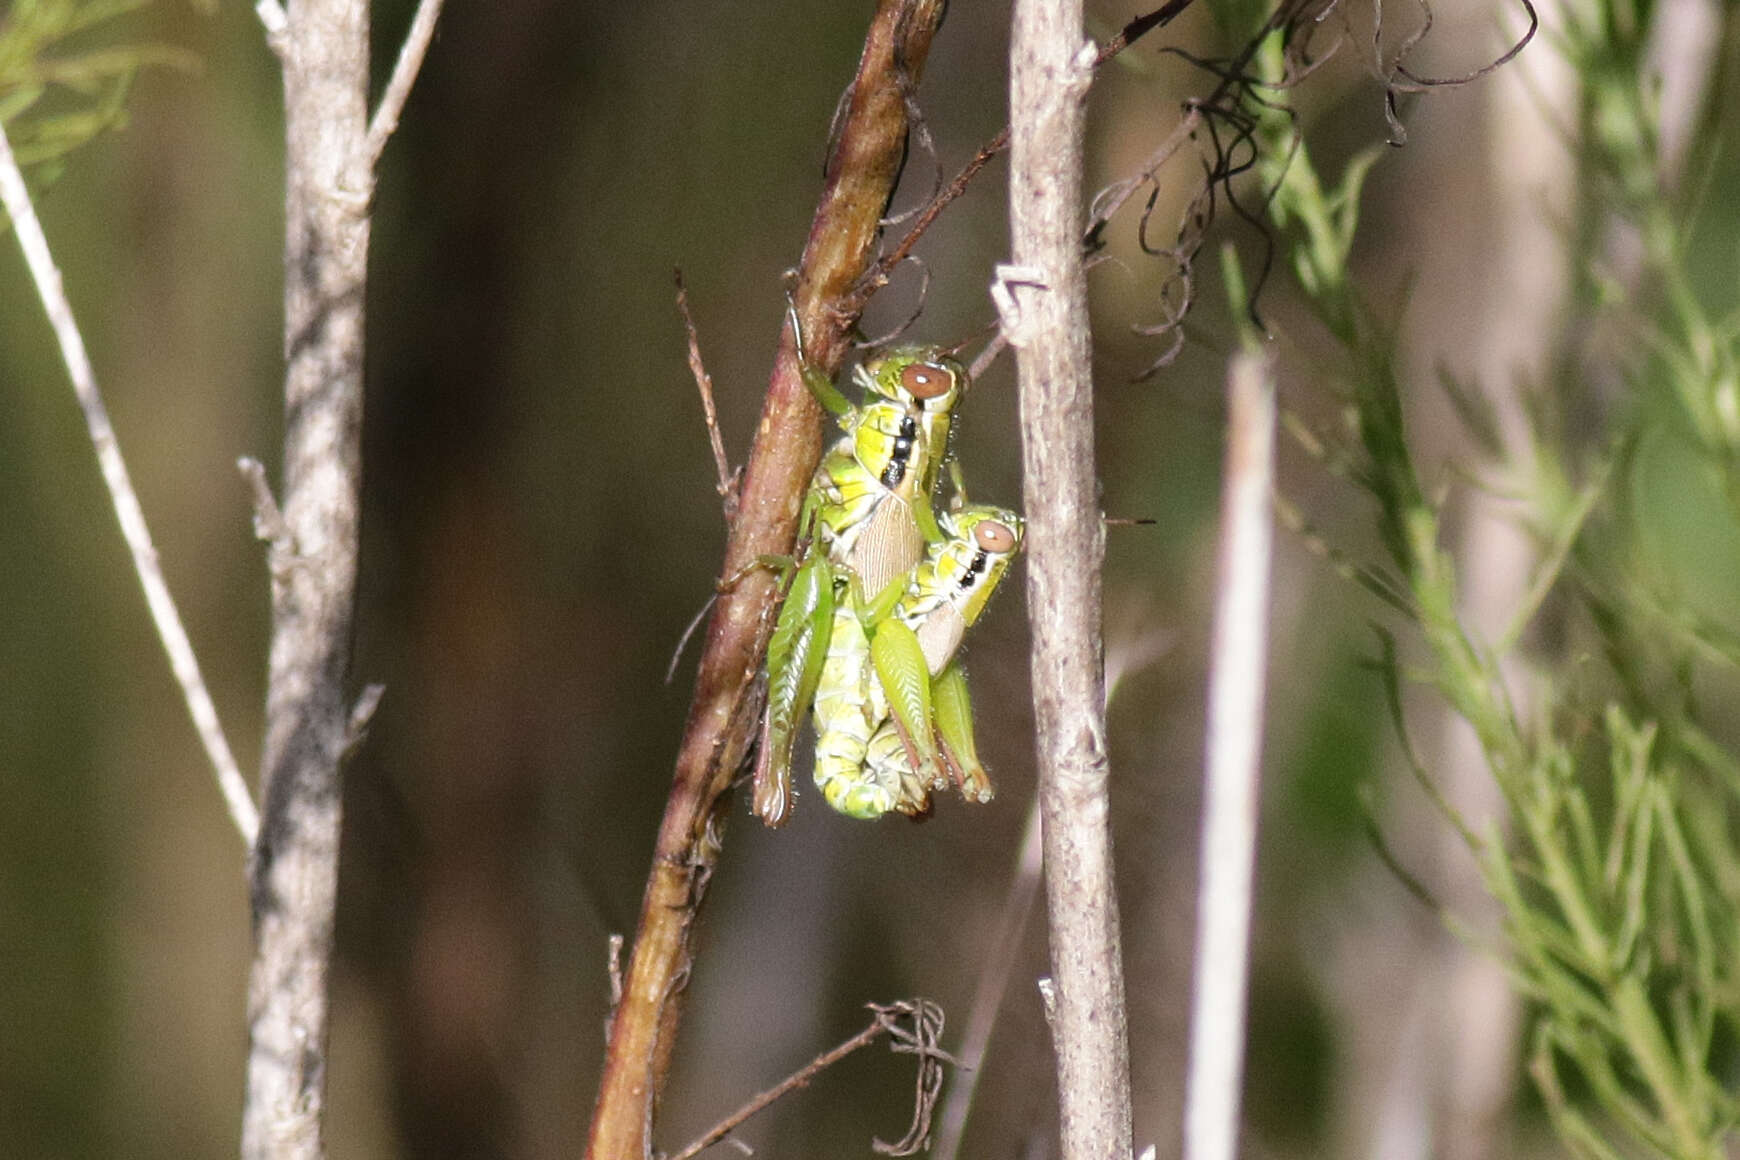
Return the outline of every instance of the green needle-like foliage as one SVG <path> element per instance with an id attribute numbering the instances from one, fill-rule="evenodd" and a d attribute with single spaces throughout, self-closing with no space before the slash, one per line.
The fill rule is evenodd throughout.
<path id="1" fill-rule="evenodd" d="M 1740 1029 L 1740 853 L 1735 840 L 1740 760 L 1704 726 L 1698 692 L 1736 688 L 1740 631 L 1722 597 L 1740 595 L 1720 553 L 1701 589 L 1681 540 L 1660 530 L 1653 505 L 1694 509 L 1713 544 L 1740 543 L 1740 313 L 1723 316 L 1696 283 L 1687 263 L 1697 206 L 1663 191 L 1652 94 L 1638 81 L 1648 14 L 1621 0 L 1570 5 L 1555 42 L 1583 76 L 1582 213 L 1604 225 L 1586 229 L 1581 279 L 1587 308 L 1608 332 L 1634 336 L 1632 360 L 1610 369 L 1627 396 L 1609 407 L 1609 431 L 1571 436 L 1537 405 L 1526 448 L 1506 448 L 1472 387 L 1447 383 L 1492 476 L 1504 480 L 1538 546 L 1538 573 L 1499 639 L 1481 640 L 1458 615 L 1458 561 L 1443 547 L 1441 503 L 1420 480 L 1407 438 L 1394 334 L 1359 297 L 1347 273 L 1361 183 L 1373 158 L 1359 155 L 1332 189 L 1319 176 L 1291 118 L 1271 107 L 1257 111 L 1266 160 L 1260 168 L 1290 267 L 1322 326 L 1343 349 L 1345 428 L 1338 438 L 1311 433 L 1301 442 L 1371 498 L 1385 563 L 1355 566 L 1358 576 L 1411 618 L 1424 661 L 1403 675 L 1394 646 L 1384 648 L 1394 685 L 1405 675 L 1428 683 L 1473 729 L 1508 810 L 1508 825 L 1478 833 L 1433 790 L 1432 798 L 1464 837 L 1506 919 L 1500 952 L 1516 989 L 1532 1006 L 1528 1065 L 1562 1141 L 1576 1156 L 1718 1160 L 1734 1142 L 1737 1033 Z M 1643 271 L 1622 285 L 1586 255 L 1614 228 L 1642 241 Z M 1524 651 L 1531 625 L 1545 608 L 1566 644 L 1550 655 Z M 1573 368 L 1557 384 L 1560 414 L 1578 407 L 1591 389 Z M 1282 76 L 1278 36 L 1257 60 L 1270 79 Z M 1532 672 L 1526 713 L 1512 696 L 1519 671 Z"/>

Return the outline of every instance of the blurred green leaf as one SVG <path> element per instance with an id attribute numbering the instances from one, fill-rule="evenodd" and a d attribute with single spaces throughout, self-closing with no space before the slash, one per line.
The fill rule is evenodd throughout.
<path id="1" fill-rule="evenodd" d="M 121 19 L 143 7 L 149 0 L 16 0 L 0 20 L 0 117 L 21 164 L 34 167 L 67 154 L 102 133 L 125 125 L 125 101 L 138 70 L 154 66 L 194 68 L 198 59 L 184 50 L 135 40 L 136 31 Z M 50 176 L 38 168 L 37 179 Z"/>

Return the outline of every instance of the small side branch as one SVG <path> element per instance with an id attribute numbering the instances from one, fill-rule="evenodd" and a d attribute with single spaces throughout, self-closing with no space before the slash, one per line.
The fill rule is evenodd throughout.
<path id="1" fill-rule="evenodd" d="M 256 537 L 268 546 L 272 554 L 271 562 L 274 569 L 287 567 L 293 554 L 290 532 L 268 482 L 264 465 L 250 455 L 239 458 L 237 466 L 250 488 L 254 510 L 253 526 Z"/>
<path id="2" fill-rule="evenodd" d="M 1265 686 L 1275 415 L 1274 386 L 1268 358 L 1247 348 L 1234 356 L 1228 374 L 1229 409 L 1208 716 L 1207 769 L 1202 830 L 1185 1134 L 1185 1160 L 1234 1160 L 1238 1135 L 1248 970 L 1248 953 Z"/>
<path id="3" fill-rule="evenodd" d="M 432 40 L 444 0 L 421 0 L 376 111 L 369 124 L 365 146 L 367 167 L 372 171 L 398 123 Z"/>
<path id="4" fill-rule="evenodd" d="M 943 1026 L 942 1010 L 930 1000 L 921 999 L 888 1005 L 868 1004 L 874 1016 L 867 1028 L 811 1061 L 779 1083 L 758 1094 L 668 1160 L 691 1160 L 704 1150 L 721 1141 L 742 1124 L 784 1096 L 807 1085 L 823 1071 L 886 1035 L 893 1040 L 893 1051 L 919 1055 L 919 1079 L 913 1126 L 901 1142 L 891 1145 L 875 1140 L 875 1150 L 884 1155 L 907 1156 L 928 1147 L 928 1128 L 941 1078 L 941 1063 L 954 1061 L 937 1046 Z M 910 1020 L 911 1029 L 902 1025 Z"/>
<path id="5" fill-rule="evenodd" d="M 0 127 L 0 199 L 14 227 L 38 293 L 58 341 L 115 511 L 146 597 L 152 619 L 213 770 L 232 821 L 245 843 L 252 847 L 259 828 L 258 811 L 228 743 L 192 647 L 161 570 L 156 551 L 57 268 L 8 138 Z"/>
<path id="6" fill-rule="evenodd" d="M 717 476 L 716 490 L 723 502 L 727 526 L 734 521 L 736 514 L 736 491 L 735 480 L 719 429 L 712 380 L 704 365 L 699 346 L 697 330 L 690 310 L 683 276 L 680 269 L 675 272 L 676 302 L 683 321 L 687 341 L 688 363 L 699 392 Z"/>
<path id="7" fill-rule="evenodd" d="M 274 53 L 282 59 L 288 30 L 288 17 L 280 0 L 256 0 L 255 11 L 264 31 L 267 43 Z"/>

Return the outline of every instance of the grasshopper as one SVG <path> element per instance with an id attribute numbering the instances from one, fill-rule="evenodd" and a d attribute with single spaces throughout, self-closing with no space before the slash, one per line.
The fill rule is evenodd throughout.
<path id="1" fill-rule="evenodd" d="M 856 624 L 873 624 L 885 618 L 906 587 L 927 540 L 941 539 L 931 501 L 947 451 L 953 411 L 967 384 L 964 368 L 937 347 L 903 346 L 859 365 L 852 376 L 865 393 L 859 406 L 850 405 L 825 376 L 803 364 L 804 382 L 844 432 L 814 475 L 800 520 L 810 544 L 798 561 L 761 561 L 792 572 L 768 650 L 768 695 L 754 780 L 753 811 L 772 827 L 782 824 L 791 809 L 790 756 L 797 727 L 814 699 L 841 613 L 849 611 Z"/>
<path id="2" fill-rule="evenodd" d="M 891 611 L 868 623 L 845 606 L 838 606 L 815 697 L 816 750 L 815 781 L 830 805 L 850 817 L 873 818 L 894 810 L 910 814 L 928 813 L 930 791 L 954 781 L 970 801 L 985 802 L 993 796 L 989 778 L 977 756 L 965 676 L 955 657 L 966 629 L 976 622 L 1018 551 L 1024 529 L 1019 515 L 1004 509 L 975 504 L 940 517 L 943 540 L 932 544 Z"/>

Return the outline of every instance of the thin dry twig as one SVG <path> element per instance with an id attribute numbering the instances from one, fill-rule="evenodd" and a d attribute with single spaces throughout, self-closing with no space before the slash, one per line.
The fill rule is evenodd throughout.
<path id="1" fill-rule="evenodd" d="M 1194 0 L 1168 0 L 1168 2 L 1152 12 L 1132 19 L 1112 38 L 1099 48 L 1093 67 L 1097 69 L 1148 32 L 1166 25 L 1186 10 Z"/>
<path id="2" fill-rule="evenodd" d="M 1004 318 L 1004 329 L 1016 351 L 1028 533 L 1028 605 L 1033 631 L 1032 671 L 1055 1010 L 1061 1149 L 1063 1160 L 1104 1160 L 1131 1156 L 1132 1129 L 1126 1011 L 1110 837 L 1101 622 L 1101 574 L 1105 538 L 1096 496 L 1091 351 L 1080 215 L 1085 98 L 1098 49 L 1082 35 L 1081 0 L 1016 0 L 1011 41 L 1011 254 L 1017 270 L 1019 320 Z"/>
<path id="3" fill-rule="evenodd" d="M 817 1074 L 882 1037 L 888 1031 L 885 1024 L 879 1017 L 862 1031 L 829 1051 L 820 1055 L 778 1084 L 758 1094 L 680 1151 L 670 1156 L 667 1160 L 688 1160 L 720 1141 L 753 1116 L 790 1092 L 806 1087 Z"/>
<path id="4" fill-rule="evenodd" d="M 958 175 L 920 210 L 913 224 L 895 247 L 878 260 L 861 285 L 854 292 L 854 300 L 861 308 L 876 291 L 886 285 L 894 270 L 908 258 L 919 240 L 945 209 L 962 195 L 981 170 L 992 160 L 1008 149 L 1009 131 L 1007 125 L 991 141 L 987 142 L 963 168 Z"/>
<path id="5" fill-rule="evenodd" d="M 699 348 L 697 330 L 690 310 L 682 272 L 678 268 L 674 273 L 677 305 L 682 317 L 687 341 L 688 363 L 699 392 L 717 476 L 716 491 L 722 500 L 727 526 L 735 520 L 737 503 L 735 476 L 731 469 L 718 423 L 712 380 L 705 368 Z M 671 679 L 667 672 L 666 683 Z"/>
<path id="6" fill-rule="evenodd" d="M 259 830 L 259 813 L 227 740 L 189 638 L 163 576 L 154 544 L 54 260 L 8 138 L 0 127 L 0 200 L 15 229 L 34 283 L 60 347 L 108 491 L 141 584 L 154 625 L 217 780 L 219 790 L 238 833 L 250 848 Z"/>
<path id="7" fill-rule="evenodd" d="M 804 384 L 790 326 L 784 328 L 756 440 L 747 466 L 720 576 L 739 577 L 715 603 L 645 895 L 622 1001 L 617 1007 L 587 1149 L 592 1160 L 633 1160 L 650 1155 L 652 1109 L 668 1068 L 692 960 L 691 935 L 720 846 L 730 786 L 745 765 L 761 706 L 756 681 L 771 625 L 778 585 L 767 571 L 749 567 L 761 556 L 791 553 L 803 494 L 821 454 L 821 411 Z M 850 347 L 850 332 L 857 318 L 847 297 L 873 261 L 883 212 L 905 156 L 908 90 L 920 77 L 943 7 L 941 0 L 882 0 L 877 9 L 826 171 L 825 185 L 793 287 L 793 303 L 803 329 L 806 359 L 824 373 L 837 371 Z"/>
<path id="8" fill-rule="evenodd" d="M 372 171 L 399 122 L 399 118 L 416 80 L 437 26 L 443 0 L 421 0 L 368 129 L 365 146 L 367 167 Z"/>
<path id="9" fill-rule="evenodd" d="M 673 650 L 665 671 L 663 683 L 669 686 L 673 681 L 678 667 L 690 641 L 695 633 L 702 625 L 717 600 L 717 593 L 707 599 L 686 626 Z"/>
<path id="10" fill-rule="evenodd" d="M 867 1004 L 874 1017 L 865 1029 L 817 1057 L 785 1079 L 757 1095 L 667 1160 L 689 1160 L 723 1139 L 749 1119 L 789 1093 L 805 1087 L 823 1071 L 887 1035 L 892 1041 L 892 1051 L 919 1055 L 918 1097 L 915 1102 L 913 1125 L 904 1139 L 893 1146 L 874 1140 L 873 1148 L 884 1155 L 908 1156 L 927 1147 L 929 1120 L 940 1082 L 942 1062 L 956 1062 L 937 1046 L 943 1026 L 942 1011 L 936 1004 L 923 998 L 886 1005 Z"/>
<path id="11" fill-rule="evenodd" d="M 1195 133 L 1202 123 L 1203 114 L 1201 105 L 1192 103 L 1172 131 L 1143 163 L 1137 173 L 1103 188 L 1094 198 L 1086 233 L 1090 236 L 1109 221 L 1139 188 L 1156 178 L 1159 171 Z"/>
<path id="12" fill-rule="evenodd" d="M 1265 682 L 1275 418 L 1274 384 L 1267 357 L 1246 349 L 1233 357 L 1228 373 L 1229 407 L 1208 710 L 1207 767 L 1202 835 L 1185 1136 L 1185 1160 L 1232 1160 L 1236 1152 L 1245 1025 L 1245 1004 Z"/>
<path id="13" fill-rule="evenodd" d="M 1000 329 L 974 359 L 969 369 L 968 382 L 977 382 L 1007 347 L 1007 339 Z"/>

